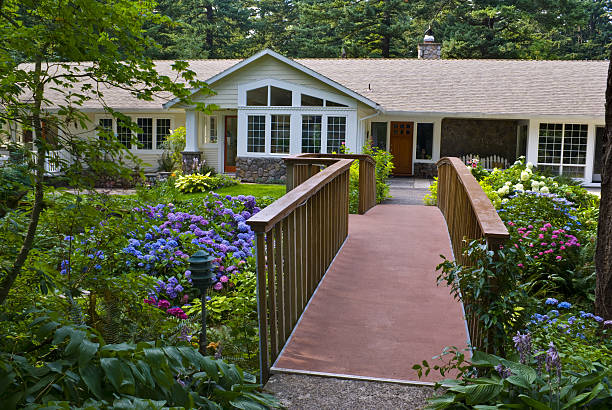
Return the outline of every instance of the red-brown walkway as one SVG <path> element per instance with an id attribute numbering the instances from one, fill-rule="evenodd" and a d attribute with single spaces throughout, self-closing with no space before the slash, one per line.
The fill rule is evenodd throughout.
<path id="1" fill-rule="evenodd" d="M 325 276 L 272 370 L 334 375 L 371 379 L 388 379 L 407 382 L 429 382 L 443 379 L 438 373 L 419 379 L 412 366 L 425 360 L 432 364 L 432 357 L 439 354 L 445 346 L 467 347 L 467 334 L 461 305 L 452 298 L 446 286 L 436 286 L 436 265 L 441 261 L 440 254 L 451 256 L 450 243 L 444 218 L 437 207 L 401 205 L 378 205 L 364 215 L 350 215 L 349 237 Z"/>

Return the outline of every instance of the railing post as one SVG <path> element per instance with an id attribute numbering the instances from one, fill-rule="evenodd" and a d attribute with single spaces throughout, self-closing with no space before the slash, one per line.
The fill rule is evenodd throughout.
<path id="1" fill-rule="evenodd" d="M 259 339 L 259 355 L 260 377 L 260 381 L 263 385 L 269 379 L 268 339 L 267 334 L 267 316 L 266 293 L 265 254 L 264 232 L 256 232 L 256 253 L 257 275 L 256 282 L 257 304 L 258 317 Z"/>
<path id="2" fill-rule="evenodd" d="M 291 191 L 294 187 L 294 165 L 292 162 L 288 161 L 284 164 L 286 164 L 286 192 L 287 192 Z"/>

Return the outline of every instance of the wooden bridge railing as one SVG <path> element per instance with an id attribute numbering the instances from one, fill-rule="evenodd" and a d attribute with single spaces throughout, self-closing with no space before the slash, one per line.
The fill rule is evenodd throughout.
<path id="1" fill-rule="evenodd" d="M 484 238 L 488 245 L 489 249 L 498 249 L 509 237 L 509 233 L 490 200 L 465 164 L 459 158 L 451 157 L 444 157 L 437 162 L 438 172 L 437 204 L 446 220 L 453 250 L 455 260 L 464 265 L 472 265 L 471 261 L 463 255 L 465 240 Z M 466 318 L 472 346 L 477 347 L 483 347 L 485 336 L 477 316 L 466 308 Z M 477 303 L 488 303 L 485 301 L 477 301 Z"/>
<path id="2" fill-rule="evenodd" d="M 326 158 L 322 159 L 308 158 L 306 165 L 325 163 L 327 167 L 294 187 L 291 191 L 246 221 L 256 234 L 258 319 L 259 325 L 261 382 L 265 383 L 269 377 L 270 369 L 280 353 L 318 284 L 348 235 L 350 165 L 354 160 L 342 158 Z"/>
<path id="3" fill-rule="evenodd" d="M 358 213 L 363 214 L 376 205 L 376 164 L 372 157 L 362 154 L 324 154 L 309 153 L 288 157 L 284 159 L 287 169 L 287 192 L 299 185 L 315 174 L 320 171 L 321 167 L 337 161 L 339 158 L 346 159 L 359 160 L 359 198 Z"/>

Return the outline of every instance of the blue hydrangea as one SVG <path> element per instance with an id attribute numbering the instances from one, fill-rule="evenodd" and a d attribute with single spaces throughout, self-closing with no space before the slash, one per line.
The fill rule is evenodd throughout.
<path id="1" fill-rule="evenodd" d="M 547 298 L 545 302 L 546 305 L 555 305 L 559 303 L 557 299 L 553 298 Z"/>
<path id="2" fill-rule="evenodd" d="M 572 305 L 568 302 L 562 302 L 558 304 L 557 307 L 561 309 L 567 309 L 571 308 Z"/>

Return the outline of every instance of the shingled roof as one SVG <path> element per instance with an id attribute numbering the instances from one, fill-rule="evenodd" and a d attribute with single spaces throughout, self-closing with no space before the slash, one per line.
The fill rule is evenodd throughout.
<path id="1" fill-rule="evenodd" d="M 393 59 L 294 59 L 299 63 L 377 103 L 387 112 L 429 113 L 479 115 L 498 115 L 522 117 L 533 116 L 562 116 L 603 117 L 608 61 L 545 61 L 511 60 L 443 60 Z M 166 100 L 161 98 L 150 101 L 140 101 L 121 89 L 108 89 L 105 93 L 105 101 L 115 109 L 158 110 Z M 228 69 L 242 60 L 190 60 L 190 68 L 195 71 L 200 79 L 206 80 Z M 159 73 L 170 75 L 172 61 L 156 61 Z M 88 101 L 83 108 L 88 109 L 101 108 L 98 101 Z"/>

